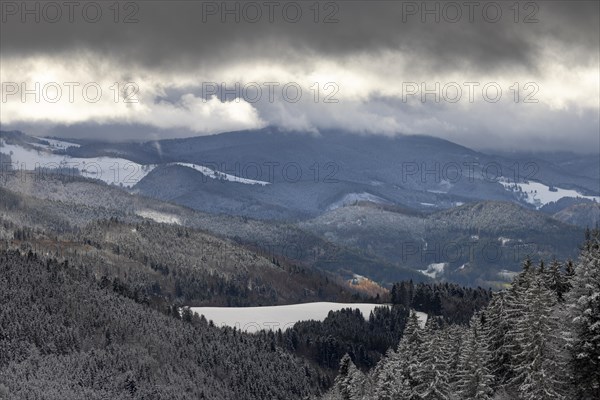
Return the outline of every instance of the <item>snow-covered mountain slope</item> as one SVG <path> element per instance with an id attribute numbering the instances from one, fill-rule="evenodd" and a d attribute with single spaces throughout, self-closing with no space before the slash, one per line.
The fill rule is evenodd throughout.
<path id="1" fill-rule="evenodd" d="M 75 174 L 79 174 L 85 177 L 100 180 L 110 184 L 128 187 L 132 187 L 147 175 L 155 167 L 151 165 L 142 165 L 126 159 L 109 157 L 92 157 L 88 158 L 74 157 L 53 152 L 54 148 L 50 145 L 31 144 L 31 146 L 25 146 L 14 144 L 9 144 L 0 138 L 0 152 L 10 155 L 12 168 L 16 170 L 38 170 L 40 174 L 60 169 Z M 54 141 L 54 143 L 64 149 L 68 142 Z"/>
<path id="2" fill-rule="evenodd" d="M 189 163 L 177 162 L 173 165 L 178 165 L 190 168 L 200 172 L 204 175 L 212 179 L 224 180 L 225 181 L 241 183 L 253 185 L 255 184 L 264 186 L 269 184 L 271 182 L 268 182 L 240 177 L 215 170 L 205 166 Z"/>
<path id="3" fill-rule="evenodd" d="M 312 218 L 335 208 L 360 202 L 382 204 L 429 213 L 478 201 L 510 201 L 529 208 L 542 206 L 568 196 L 582 200 L 600 197 L 598 182 L 592 175 L 578 175 L 553 163 L 553 159 L 539 161 L 531 156 L 505 156 L 482 153 L 444 140 L 425 136 L 367 137 L 336 131 L 326 131 L 317 136 L 266 128 L 259 130 L 221 133 L 213 136 L 131 143 L 71 142 L 67 140 L 35 138 L 19 132 L 0 132 L 6 143 L 23 147 L 27 152 L 22 158 L 29 162 L 44 161 L 34 157 L 31 153 L 65 157 L 66 162 L 93 162 L 92 166 L 84 168 L 83 176 L 132 187 L 137 193 L 212 213 L 224 213 L 264 219 L 292 220 Z M 527 174 L 529 183 L 521 183 L 511 188 L 504 177 L 514 177 L 520 183 L 526 166 L 537 165 L 535 174 Z M 59 162 L 63 159 L 51 158 L 51 162 Z"/>

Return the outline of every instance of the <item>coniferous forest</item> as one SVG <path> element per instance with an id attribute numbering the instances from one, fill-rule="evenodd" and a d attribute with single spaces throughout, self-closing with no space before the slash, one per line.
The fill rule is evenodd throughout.
<path id="1" fill-rule="evenodd" d="M 83 268 L 53 261 L 42 261 L 34 254 L 23 255 L 10 250 L 0 255 L 0 292 L 2 307 L 0 314 L 0 399 L 16 399 L 250 399 L 282 398 L 301 399 L 320 390 L 319 374 L 307 364 L 274 346 L 264 336 L 243 334 L 232 329 L 218 329 L 196 315 L 174 311 L 175 315 L 167 315 L 119 294 L 111 285 L 104 287 Z"/>
<path id="2" fill-rule="evenodd" d="M 534 263 L 526 258 L 521 271 L 507 290 L 492 292 L 446 284 L 415 284 L 406 281 L 394 285 L 389 296 L 394 306 L 376 308 L 368 319 L 352 308 L 332 313 L 323 321 L 304 321 L 285 331 L 249 334 L 230 328 L 219 328 L 186 309 L 155 304 L 145 295 L 132 296 L 125 281 L 117 284 L 98 277 L 88 268 L 16 250 L 7 250 L 0 255 L 2 308 L 0 315 L 0 397 L 8 399 L 218 399 L 313 398 L 354 400 L 381 399 L 501 399 L 597 399 L 600 392 L 600 231 L 589 231 L 577 262 Z M 418 319 L 415 309 L 429 314 L 424 326 Z"/>
<path id="3" fill-rule="evenodd" d="M 331 400 L 386 399 L 419 399 L 444 400 L 459 399 L 536 400 L 557 399 L 590 400 L 600 398 L 600 231 L 587 232 L 577 263 L 555 261 L 535 265 L 529 260 L 524 261 L 522 271 L 514 280 L 510 288 L 494 294 L 488 306 L 475 314 L 467 325 L 449 324 L 438 318 L 429 318 L 424 327 L 419 326 L 415 312 L 409 318 L 402 338 L 398 346 L 390 349 L 376 367 L 366 372 L 358 368 L 349 354 L 342 358 L 334 387 L 325 398 Z"/>

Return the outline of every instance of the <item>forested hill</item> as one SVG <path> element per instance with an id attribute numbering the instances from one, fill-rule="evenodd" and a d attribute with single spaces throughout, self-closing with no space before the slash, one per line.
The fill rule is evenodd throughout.
<path id="1" fill-rule="evenodd" d="M 396 349 L 391 349 L 385 358 L 367 375 L 357 368 L 349 355 L 343 356 L 334 389 L 324 397 L 329 400 L 414 399 L 449 400 L 592 400 L 600 397 L 600 231 L 588 233 L 578 262 L 562 264 L 556 261 L 548 265 L 535 265 L 526 259 L 522 271 L 514 280 L 510 289 L 496 293 L 487 308 L 473 316 L 469 327 L 439 324 L 437 319 L 430 319 L 424 329 L 420 327 L 414 312 L 408 321 L 402 339 Z"/>
<path id="2" fill-rule="evenodd" d="M 25 255 L 15 251 L 0 253 L 0 398 L 10 400 L 33 399 L 53 400 L 138 399 L 236 399 L 301 399 L 319 391 L 319 375 L 303 362 L 280 349 L 264 335 L 248 335 L 229 329 L 219 329 L 186 312 L 182 317 L 165 315 L 116 293 L 111 286 L 103 288 L 85 268 L 52 261 L 42 261 L 32 253 Z"/>

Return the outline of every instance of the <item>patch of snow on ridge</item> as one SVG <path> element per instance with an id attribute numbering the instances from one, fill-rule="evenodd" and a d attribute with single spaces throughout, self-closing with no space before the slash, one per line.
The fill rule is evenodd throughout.
<path id="1" fill-rule="evenodd" d="M 361 192 L 359 193 L 348 193 L 341 199 L 331 204 L 328 208 L 329 211 L 349 205 L 352 205 L 359 202 L 370 202 L 378 204 L 391 204 L 391 203 L 382 198 L 367 192 Z"/>
<path id="2" fill-rule="evenodd" d="M 176 162 L 174 165 L 178 165 L 193 169 L 200 172 L 204 175 L 212 179 L 217 179 L 224 180 L 232 182 L 255 185 L 256 184 L 264 186 L 270 184 L 270 182 L 255 180 L 246 178 L 242 178 L 237 176 L 228 174 L 218 171 L 212 169 L 204 166 L 191 163 Z"/>
<path id="3" fill-rule="evenodd" d="M 429 264 L 426 270 L 420 270 L 421 273 L 434 279 L 444 274 L 444 269 L 449 265 L 446 263 L 431 263 L 433 264 Z"/>
<path id="4" fill-rule="evenodd" d="M 498 239 L 501 243 L 503 247 L 504 246 L 508 243 L 512 241 L 512 239 L 504 237 L 498 237 Z"/>
<path id="5" fill-rule="evenodd" d="M 139 210 L 134 213 L 139 216 L 150 219 L 156 222 L 160 223 L 164 223 L 181 225 L 181 221 L 179 217 L 171 214 L 163 213 L 157 211 L 151 210 Z"/>
<path id="6" fill-rule="evenodd" d="M 45 145 L 37 143 L 29 143 L 32 145 L 38 147 L 42 147 L 51 150 L 62 150 L 71 147 L 80 147 L 80 145 L 75 143 L 60 140 L 52 139 L 41 137 L 35 137 L 38 139 L 45 141 L 49 143 L 49 145 Z"/>
<path id="7" fill-rule="evenodd" d="M 367 278 L 361 275 L 357 274 L 353 274 L 353 278 L 350 281 L 351 283 L 356 285 L 363 281 L 365 281 Z"/>

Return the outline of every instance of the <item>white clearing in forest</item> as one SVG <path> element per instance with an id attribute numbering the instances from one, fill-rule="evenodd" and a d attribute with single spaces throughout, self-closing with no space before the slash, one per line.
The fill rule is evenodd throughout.
<path id="1" fill-rule="evenodd" d="M 366 320 L 375 307 L 387 306 L 379 304 L 317 302 L 291 305 L 259 307 L 191 307 L 192 311 L 200 315 L 204 315 L 207 320 L 212 320 L 216 326 L 224 326 L 235 327 L 240 330 L 253 333 L 262 330 L 283 330 L 292 327 L 296 322 L 310 320 L 323 321 L 330 311 L 336 311 L 346 308 L 359 309 Z"/>
<path id="2" fill-rule="evenodd" d="M 228 174 L 200 165 L 188 163 L 177 162 L 173 164 L 190 168 L 200 172 L 204 175 L 212 179 L 216 179 L 239 183 L 255 185 L 255 184 L 264 186 L 270 184 L 269 182 L 262 181 L 245 178 L 243 178 L 233 175 Z"/>
<path id="3" fill-rule="evenodd" d="M 540 208 L 546 204 L 557 201 L 564 197 L 577 198 L 585 198 L 596 202 L 600 202 L 600 196 L 587 196 L 581 194 L 575 190 L 565 189 L 554 187 L 552 189 L 548 186 L 541 183 L 532 181 L 521 183 L 510 182 L 507 178 L 503 178 L 498 181 L 504 186 L 506 190 L 521 194 L 526 202 L 533 205 L 537 208 Z"/>

